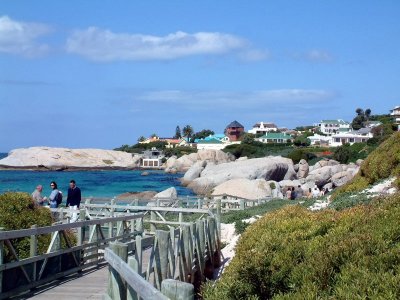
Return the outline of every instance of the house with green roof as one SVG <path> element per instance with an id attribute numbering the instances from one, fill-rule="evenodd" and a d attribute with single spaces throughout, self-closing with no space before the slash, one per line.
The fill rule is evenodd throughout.
<path id="1" fill-rule="evenodd" d="M 288 143 L 292 142 L 293 139 L 291 135 L 286 133 L 269 132 L 264 135 L 254 140 L 264 143 Z"/>
<path id="2" fill-rule="evenodd" d="M 321 132 L 329 136 L 333 135 L 340 132 L 342 133 L 351 131 L 351 124 L 348 122 L 341 119 L 332 119 L 330 120 L 322 120 L 320 123 L 316 124 L 318 127 L 320 132 Z"/>

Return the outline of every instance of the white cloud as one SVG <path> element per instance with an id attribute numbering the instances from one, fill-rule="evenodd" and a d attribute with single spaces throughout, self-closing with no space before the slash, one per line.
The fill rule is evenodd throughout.
<path id="1" fill-rule="evenodd" d="M 136 95 L 134 99 L 141 101 L 145 101 L 165 103 L 173 103 L 194 108 L 203 107 L 208 109 L 211 107 L 221 107 L 225 106 L 234 107 L 241 107 L 250 109 L 260 107 L 264 108 L 269 105 L 281 105 L 317 103 L 325 102 L 334 98 L 337 96 L 335 92 L 331 91 L 315 89 L 277 89 L 275 90 L 264 90 L 249 92 L 236 92 L 214 91 L 190 91 L 174 90 L 152 91 L 144 92 Z"/>
<path id="2" fill-rule="evenodd" d="M 252 62 L 263 61 L 261 60 L 269 59 L 271 56 L 269 51 L 268 50 L 250 49 L 248 50 L 243 52 L 239 54 L 239 56 L 243 61 Z"/>
<path id="3" fill-rule="evenodd" d="M 326 51 L 313 49 L 314 50 L 310 50 L 306 55 L 307 58 L 312 61 L 323 62 L 327 62 L 332 61 L 333 58 L 331 54 L 327 52 Z"/>
<path id="4" fill-rule="evenodd" d="M 16 21 L 6 16 L 0 16 L 0 52 L 23 55 L 24 56 L 37 56 L 49 50 L 49 46 L 43 43 L 38 42 L 37 39 L 51 32 L 51 28 L 46 25 L 38 23 L 31 23 Z"/>
<path id="5" fill-rule="evenodd" d="M 158 36 L 139 34 L 115 33 L 108 30 L 103 30 L 95 27 L 91 27 L 85 30 L 79 30 L 75 31 L 68 37 L 66 45 L 67 52 L 81 55 L 89 59 L 96 61 L 137 60 L 169 60 L 193 55 L 212 54 L 223 54 L 235 50 L 246 49 L 248 46 L 248 42 L 241 38 L 233 35 L 217 32 L 199 32 L 191 34 L 180 31 L 163 36 Z"/>

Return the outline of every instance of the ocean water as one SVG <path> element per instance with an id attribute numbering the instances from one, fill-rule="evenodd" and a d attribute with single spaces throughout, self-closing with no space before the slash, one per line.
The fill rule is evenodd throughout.
<path id="1" fill-rule="evenodd" d="M 50 182 L 55 181 L 62 192 L 66 193 L 71 179 L 75 180 L 81 189 L 83 197 L 102 197 L 110 198 L 126 192 L 137 192 L 150 190 L 159 192 L 170 187 L 176 187 L 179 196 L 193 195 L 192 191 L 181 186 L 179 180 L 182 174 L 167 174 L 159 170 L 149 171 L 149 176 L 140 176 L 143 171 L 137 170 L 117 171 L 113 170 L 101 171 L 66 171 L 62 172 L 56 171 L 34 171 L 12 170 L 0 170 L 0 194 L 9 191 L 20 191 L 32 193 L 37 185 L 40 184 L 44 186 L 43 195 L 49 196 L 50 192 Z M 0 159 L 6 156 L 6 154 L 0 154 Z"/>

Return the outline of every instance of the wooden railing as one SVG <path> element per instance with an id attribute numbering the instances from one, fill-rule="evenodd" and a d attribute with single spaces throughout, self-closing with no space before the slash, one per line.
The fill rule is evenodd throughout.
<path id="1" fill-rule="evenodd" d="M 0 299 L 7 298 L 57 279 L 80 271 L 86 268 L 97 267 L 104 259 L 104 250 L 112 242 L 118 241 L 126 245 L 128 254 L 135 256 L 137 263 L 135 271 L 147 280 L 152 281 L 159 290 L 162 286 L 162 280 L 172 278 L 185 282 L 197 284 L 207 276 L 211 275 L 207 271 L 210 267 L 219 264 L 220 242 L 220 229 L 221 201 L 216 199 L 217 206 L 216 210 L 192 208 L 140 206 L 124 205 L 92 204 L 88 201 L 81 205 L 80 211 L 71 211 L 65 208 L 51 209 L 53 215 L 60 220 L 52 226 L 11 231 L 0 231 Z M 22 240 L 30 246 L 30 252 L 28 257 L 22 257 L 15 245 Z M 44 253 L 38 253 L 38 240 L 43 236 L 48 236 L 50 244 Z M 143 263 L 143 254 L 150 246 L 152 250 L 146 269 Z M 168 271 L 166 274 L 164 264 L 160 265 L 160 253 L 167 258 Z M 77 213 L 79 217 L 78 222 L 70 223 L 71 213 Z M 6 253 L 8 257 L 8 261 L 3 260 Z M 19 280 L 9 280 L 10 276 Z M 177 219 L 171 221 L 170 216 Z M 160 231 L 159 227 L 168 231 Z"/>
<path id="2" fill-rule="evenodd" d="M 79 222 L 65 224 L 56 224 L 46 227 L 38 227 L 34 226 L 30 229 L 7 231 L 0 230 L 0 299 L 7 298 L 57 279 L 80 271 L 86 268 L 96 266 L 104 260 L 104 249 L 113 241 L 130 241 L 143 232 L 135 229 L 141 227 L 134 222 L 140 223 L 144 214 L 135 214 L 97 219 L 85 221 L 82 213 Z M 50 243 L 45 253 L 38 253 L 38 239 L 49 235 Z M 18 249 L 14 246 L 21 243 L 30 244 L 30 252 L 28 257 L 21 258 Z M 11 261 L 5 262 L 5 254 L 11 257 Z M 72 242 L 76 237 L 76 243 Z M 106 236 L 105 230 L 109 231 Z"/>
<path id="3" fill-rule="evenodd" d="M 111 267 L 109 284 L 106 299 L 113 299 L 166 299 L 193 299 L 195 291 L 199 288 L 204 279 L 213 277 L 214 268 L 219 267 L 221 262 L 220 241 L 215 218 L 209 217 L 187 225 L 183 225 L 178 229 L 172 229 L 168 231 L 156 230 L 147 267 L 143 270 L 143 240 L 140 236 L 136 236 L 136 244 L 133 256 L 128 258 L 129 251 L 128 246 L 122 243 L 111 244 L 110 248 L 106 249 L 105 258 Z"/>

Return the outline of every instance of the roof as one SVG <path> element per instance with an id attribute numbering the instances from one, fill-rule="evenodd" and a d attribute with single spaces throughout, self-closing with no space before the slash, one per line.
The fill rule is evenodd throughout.
<path id="1" fill-rule="evenodd" d="M 197 143 L 200 144 L 222 144 L 222 141 L 221 141 L 217 139 L 210 139 L 206 140 L 198 140 Z"/>
<path id="2" fill-rule="evenodd" d="M 256 127 L 260 127 L 261 125 L 261 123 L 262 123 L 265 128 L 277 128 L 277 126 L 273 123 L 271 122 L 259 122 L 255 124 L 254 123 L 253 128 Z"/>
<path id="3" fill-rule="evenodd" d="M 348 132 L 349 130 L 349 128 L 339 128 L 339 132 Z"/>
<path id="4" fill-rule="evenodd" d="M 235 120 L 236 121 L 231 122 L 229 125 L 228 124 L 226 128 L 244 128 L 244 126 L 239 123 L 239 122 Z"/>
<path id="5" fill-rule="evenodd" d="M 262 139 L 292 139 L 292 136 L 284 133 L 269 132 L 267 133 L 260 138 Z"/>
<path id="6" fill-rule="evenodd" d="M 322 120 L 321 123 L 332 124 L 349 124 L 349 122 L 347 122 L 341 119 L 335 119 L 337 120 L 330 119 L 332 120 Z"/>

